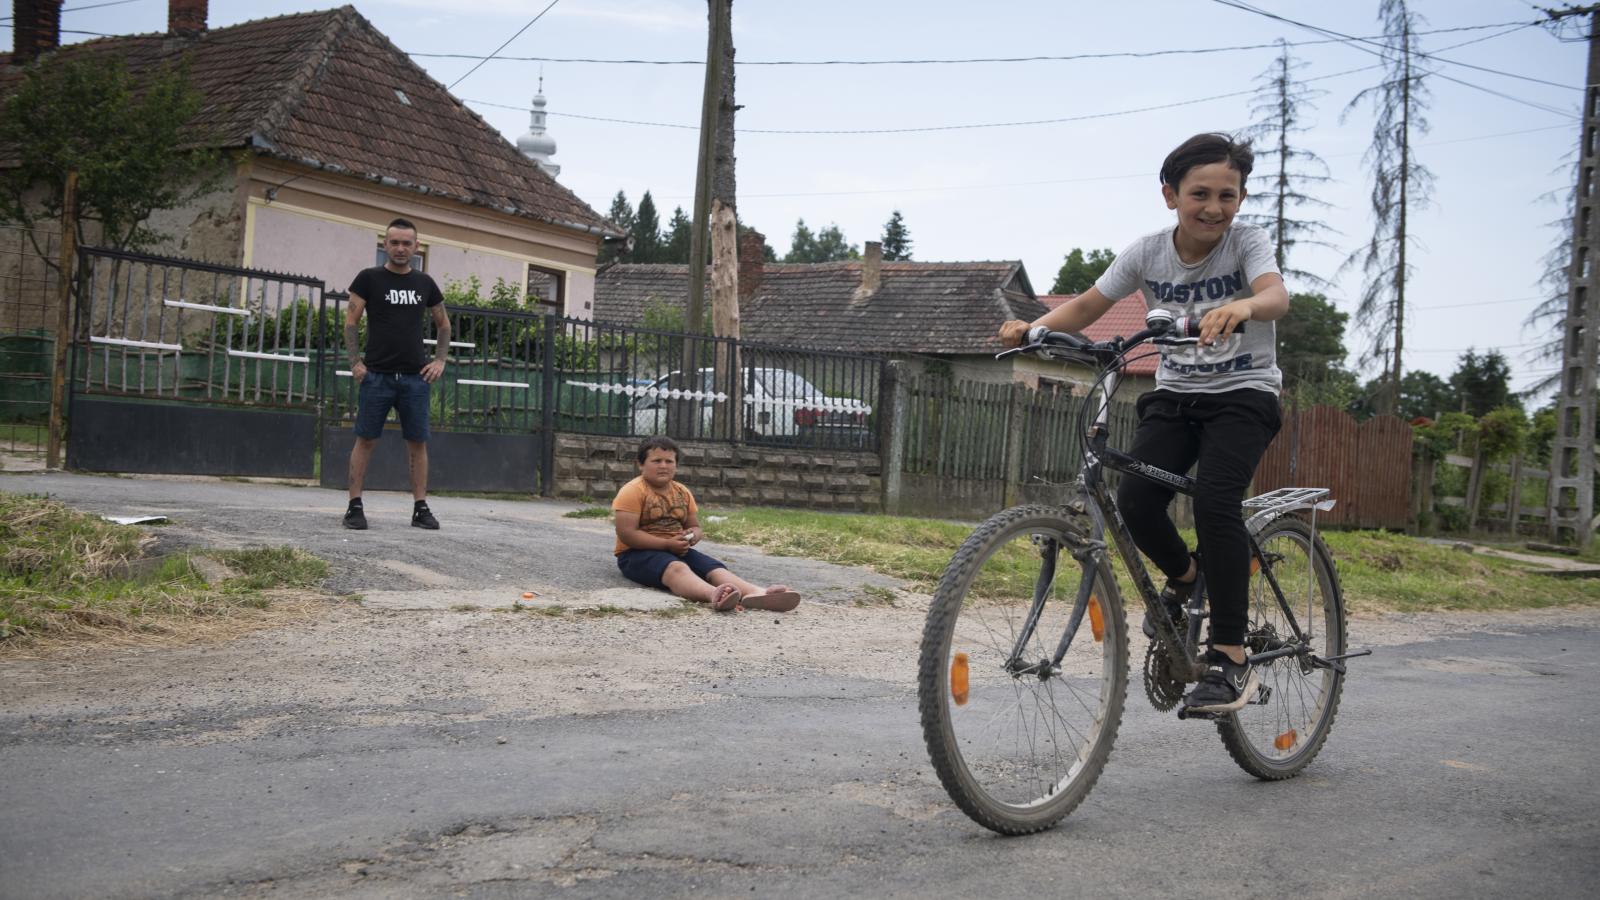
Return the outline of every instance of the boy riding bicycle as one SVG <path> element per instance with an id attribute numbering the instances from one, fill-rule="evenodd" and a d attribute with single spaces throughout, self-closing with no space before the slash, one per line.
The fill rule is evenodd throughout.
<path id="1" fill-rule="evenodd" d="M 1290 309 L 1270 239 L 1262 229 L 1234 223 L 1254 160 L 1250 145 L 1223 134 L 1209 133 L 1191 137 L 1168 155 L 1160 171 L 1163 198 L 1177 214 L 1177 224 L 1142 237 L 1122 252 L 1092 288 L 1033 322 L 1009 321 L 999 331 L 1005 346 L 1018 346 L 1033 326 L 1072 334 L 1098 320 L 1122 297 L 1139 289 L 1149 309 L 1162 308 L 1200 319 L 1198 345 L 1163 348 L 1155 389 L 1138 400 L 1139 424 L 1129 453 L 1139 460 L 1179 474 L 1198 463 L 1193 503 L 1198 554 L 1192 555 L 1166 512 L 1175 491 L 1139 477 L 1122 478 L 1117 500 L 1136 545 L 1169 579 L 1161 597 L 1169 613 L 1179 616 L 1202 568 L 1212 609 L 1206 675 L 1184 700 L 1191 712 L 1224 712 L 1237 709 L 1253 695 L 1257 684 L 1244 649 L 1250 550 L 1240 505 L 1262 455 L 1282 424 L 1277 396 L 1283 379 L 1276 365 L 1275 321 Z M 1147 620 L 1144 631 L 1153 638 L 1156 629 Z"/>

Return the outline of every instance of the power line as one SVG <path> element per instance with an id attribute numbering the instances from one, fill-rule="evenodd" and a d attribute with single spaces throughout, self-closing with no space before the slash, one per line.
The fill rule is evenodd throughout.
<path id="1" fill-rule="evenodd" d="M 1317 33 L 1341 38 L 1348 42 L 1358 44 L 1365 43 L 1377 46 L 1388 52 L 1398 52 L 1408 48 L 1398 48 L 1372 39 L 1352 36 L 1282 16 L 1237 0 L 1213 0 L 1215 3 L 1259 15 Z M 1417 50 L 1411 52 L 1424 58 L 1498 75 L 1581 92 L 1583 88 L 1549 81 L 1441 57 L 1425 51 Z M 1527 23 L 1527 28 L 1541 23 Z M 1420 36 L 1424 32 L 1414 32 L 1413 36 Z M 1376 52 L 1356 47 L 1370 53 Z"/>
<path id="2" fill-rule="evenodd" d="M 999 64 L 1091 60 L 1124 58 L 1139 59 L 1175 55 L 1191 55 L 1279 48 L 1279 43 L 1274 43 L 1141 51 L 1114 51 L 1061 55 L 1037 55 L 1012 57 L 876 59 L 857 60 L 837 59 L 813 60 L 735 60 L 735 66 L 861 66 Z M 476 59 L 486 61 L 491 58 L 507 61 L 617 65 L 704 66 L 704 59 L 585 58 L 526 56 L 522 57 L 498 56 L 489 57 L 460 53 L 408 52 L 409 56 L 426 58 Z M 1509 22 L 1448 28 L 1417 32 L 1419 36 L 1516 26 L 1513 30 L 1539 26 L 1541 21 L 1529 22 Z M 1366 38 L 1337 37 L 1320 40 L 1285 43 L 1290 47 L 1310 46 L 1370 40 Z"/>
<path id="3" fill-rule="evenodd" d="M 1066 117 L 1032 120 L 876 129 L 736 129 L 739 134 L 817 135 L 855 135 L 920 133 L 1058 124 L 1115 117 L 1145 112 L 1156 111 L 1257 93 L 1255 87 L 1245 90 L 1136 108 Z M 698 130 L 698 126 L 678 123 L 668 123 L 595 116 L 565 112 L 551 112 L 547 115 L 594 121 L 646 126 Z M 1378 68 L 1378 66 L 1367 66 L 1304 80 L 1308 82 L 1347 75 Z M 464 98 L 464 102 L 493 107 L 526 111 L 525 107 Z"/>
<path id="4" fill-rule="evenodd" d="M 111 0 L 107 2 L 61 9 L 61 13 L 73 12 L 122 5 L 135 2 L 141 2 L 141 0 Z M 0 23 L 9 23 L 14 21 L 12 17 L 0 18 Z"/>
<path id="5" fill-rule="evenodd" d="M 507 46 L 514 41 L 560 1 L 561 0 L 551 0 L 551 3 L 487 57 L 481 60 L 463 75 L 446 87 L 446 91 L 452 90 L 453 88 L 475 72 Z"/>

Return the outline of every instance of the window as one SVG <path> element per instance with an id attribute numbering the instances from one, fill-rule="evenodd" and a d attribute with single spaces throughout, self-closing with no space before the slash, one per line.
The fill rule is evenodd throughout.
<path id="1" fill-rule="evenodd" d="M 559 270 L 545 268 L 529 264 L 527 271 L 526 295 L 529 299 L 528 303 L 552 308 L 556 315 L 565 314 L 565 274 Z"/>

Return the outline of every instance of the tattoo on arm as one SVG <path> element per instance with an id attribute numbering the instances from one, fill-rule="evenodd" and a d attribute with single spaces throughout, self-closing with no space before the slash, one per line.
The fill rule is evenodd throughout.
<path id="1" fill-rule="evenodd" d="M 346 323 L 344 327 L 344 339 L 349 361 L 352 367 L 361 360 L 359 341 L 359 333 L 358 324 Z"/>
<path id="2" fill-rule="evenodd" d="M 447 320 L 443 322 L 436 324 L 435 335 L 436 342 L 435 361 L 446 362 L 451 336 L 451 329 Z"/>

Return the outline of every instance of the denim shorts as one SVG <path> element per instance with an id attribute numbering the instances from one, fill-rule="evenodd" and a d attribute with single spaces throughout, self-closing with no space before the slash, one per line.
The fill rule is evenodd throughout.
<path id="1" fill-rule="evenodd" d="M 353 434 L 360 438 L 375 439 L 381 436 L 390 408 L 397 410 L 404 440 L 414 442 L 427 442 L 429 435 L 429 408 L 430 386 L 420 374 L 399 374 L 377 373 L 369 370 L 360 384 L 358 408 Z"/>
<path id="2" fill-rule="evenodd" d="M 681 557 L 667 551 L 642 549 L 625 551 L 616 557 L 619 569 L 630 580 L 649 587 L 663 588 L 662 575 L 673 562 L 684 562 L 696 576 L 705 581 L 712 571 L 727 567 L 721 561 L 691 548 Z"/>

